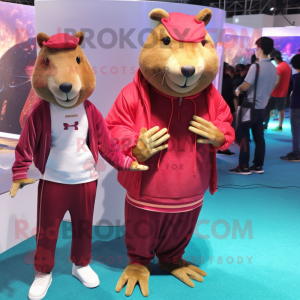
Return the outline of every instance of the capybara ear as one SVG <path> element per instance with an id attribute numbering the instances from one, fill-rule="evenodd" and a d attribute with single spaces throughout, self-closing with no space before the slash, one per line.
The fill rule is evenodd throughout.
<path id="1" fill-rule="evenodd" d="M 79 43 L 77 44 L 81 45 L 84 39 L 84 33 L 81 31 L 79 31 L 73 36 L 79 38 Z"/>
<path id="2" fill-rule="evenodd" d="M 206 8 L 202 10 L 197 14 L 197 16 L 195 18 L 196 21 L 203 21 L 205 24 L 206 25 L 209 23 L 212 17 L 212 11 L 210 9 Z"/>
<path id="3" fill-rule="evenodd" d="M 149 16 L 152 20 L 161 21 L 162 18 L 169 18 L 169 15 L 165 10 L 157 8 L 158 9 L 154 9 L 150 12 Z"/>
<path id="4" fill-rule="evenodd" d="M 40 32 L 39 34 L 38 32 L 36 39 L 37 39 L 37 43 L 41 49 L 44 45 L 43 44 L 43 42 L 47 42 L 48 41 L 50 37 L 46 34 L 42 32 Z"/>

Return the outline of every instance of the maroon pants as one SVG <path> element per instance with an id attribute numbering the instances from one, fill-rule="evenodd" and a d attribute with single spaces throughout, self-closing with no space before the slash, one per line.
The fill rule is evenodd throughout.
<path id="1" fill-rule="evenodd" d="M 49 272 L 53 269 L 56 245 L 59 231 L 60 224 L 66 212 L 69 210 L 71 216 L 72 228 L 72 236 L 71 259 L 76 265 L 85 266 L 89 264 L 91 256 L 92 223 L 97 184 L 97 180 L 91 182 L 71 185 L 52 182 L 40 179 L 38 189 L 37 225 L 36 246 L 34 265 L 36 270 L 44 273 Z"/>
<path id="2" fill-rule="evenodd" d="M 149 264 L 150 262 L 156 255 L 158 259 L 164 262 L 174 262 L 181 258 L 185 249 L 189 243 L 195 228 L 202 206 L 187 212 L 177 213 L 164 213 L 145 210 L 136 207 L 130 204 L 125 199 L 125 241 L 127 249 L 127 254 L 132 263 L 141 264 Z"/>

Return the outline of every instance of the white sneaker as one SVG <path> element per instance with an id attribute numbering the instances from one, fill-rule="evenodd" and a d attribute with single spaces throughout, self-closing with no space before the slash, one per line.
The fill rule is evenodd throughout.
<path id="1" fill-rule="evenodd" d="M 52 280 L 52 272 L 49 274 L 47 274 L 39 272 L 35 277 L 34 281 L 31 286 L 28 294 L 28 298 L 31 300 L 38 300 L 42 299 L 46 296 L 48 289 L 51 284 Z"/>
<path id="2" fill-rule="evenodd" d="M 83 285 L 89 288 L 94 288 L 100 285 L 100 281 L 97 274 L 95 273 L 89 265 L 83 267 L 81 266 L 77 266 L 74 264 L 73 263 L 72 274 L 72 275 L 81 281 Z"/>

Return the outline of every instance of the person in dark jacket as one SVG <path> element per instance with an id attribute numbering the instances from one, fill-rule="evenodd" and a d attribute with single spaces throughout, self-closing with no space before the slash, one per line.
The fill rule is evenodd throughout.
<path id="1" fill-rule="evenodd" d="M 233 79 L 232 81 L 230 66 L 226 63 L 224 63 L 223 75 L 222 90 L 222 96 L 230 108 L 232 115 L 235 111 L 234 102 L 233 103 L 234 98 L 234 94 Z"/>
<path id="2" fill-rule="evenodd" d="M 243 64 L 237 64 L 235 68 L 235 71 L 236 77 L 233 82 L 233 86 L 234 90 L 243 83 L 245 78 L 247 74 L 246 70 L 246 66 Z M 234 100 L 235 110 L 237 110 L 237 106 L 239 106 L 242 104 L 244 97 L 243 93 L 239 93 L 241 94 L 237 97 L 235 96 Z"/>
<path id="3" fill-rule="evenodd" d="M 251 65 L 255 63 L 258 63 L 259 61 L 259 59 L 257 58 L 255 54 L 254 53 L 251 57 Z"/>
<path id="4" fill-rule="evenodd" d="M 222 96 L 228 105 L 230 109 L 232 115 L 234 119 L 234 117 L 236 110 L 234 103 L 234 97 L 235 99 L 234 91 L 232 75 L 232 67 L 227 64 L 229 63 L 224 62 L 223 73 L 222 92 Z M 236 154 L 232 152 L 228 149 L 223 151 L 218 150 L 217 152 L 218 154 L 232 156 Z"/>

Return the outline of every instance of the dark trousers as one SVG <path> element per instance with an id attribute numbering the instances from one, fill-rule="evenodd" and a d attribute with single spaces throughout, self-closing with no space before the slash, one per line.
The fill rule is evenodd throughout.
<path id="1" fill-rule="evenodd" d="M 275 99 L 272 97 L 271 97 L 268 102 L 267 106 L 265 107 L 264 118 L 264 129 L 267 129 L 270 118 L 270 114 L 271 110 L 275 109 L 276 105 L 275 107 Z"/>
<path id="2" fill-rule="evenodd" d="M 263 127 L 264 117 L 264 109 L 255 109 L 255 121 L 245 125 L 237 129 L 236 134 L 237 139 L 240 146 L 239 165 L 244 168 L 249 166 L 250 152 L 250 128 L 252 131 L 252 133 L 255 144 L 255 154 L 253 162 L 255 166 L 263 166 L 264 162 L 265 152 L 264 125 Z"/>
<path id="3" fill-rule="evenodd" d="M 189 243 L 195 229 L 202 206 L 196 208 L 186 212 L 174 213 L 165 213 L 141 209 L 129 204 L 127 200 L 125 200 L 125 242 L 127 249 L 127 255 L 132 263 L 145 265 L 150 263 L 150 262 L 156 255 L 160 261 L 171 263 L 181 259 Z"/>
<path id="4" fill-rule="evenodd" d="M 56 245 L 59 232 L 59 228 L 66 211 L 70 212 L 72 224 L 72 234 L 71 259 L 76 265 L 85 266 L 89 264 L 91 257 L 92 225 L 94 206 L 97 184 L 97 180 L 88 183 L 72 184 L 63 184 L 40 179 L 38 189 L 38 202 L 37 223 L 36 248 L 34 264 L 36 270 L 44 273 L 51 272 L 54 266 L 54 261 Z"/>
<path id="5" fill-rule="evenodd" d="M 285 97 L 271 97 L 268 102 L 267 106 L 265 108 L 264 128 L 267 129 L 270 118 L 270 114 L 271 110 L 276 109 L 276 107 L 278 111 L 281 111 L 285 109 Z"/>

